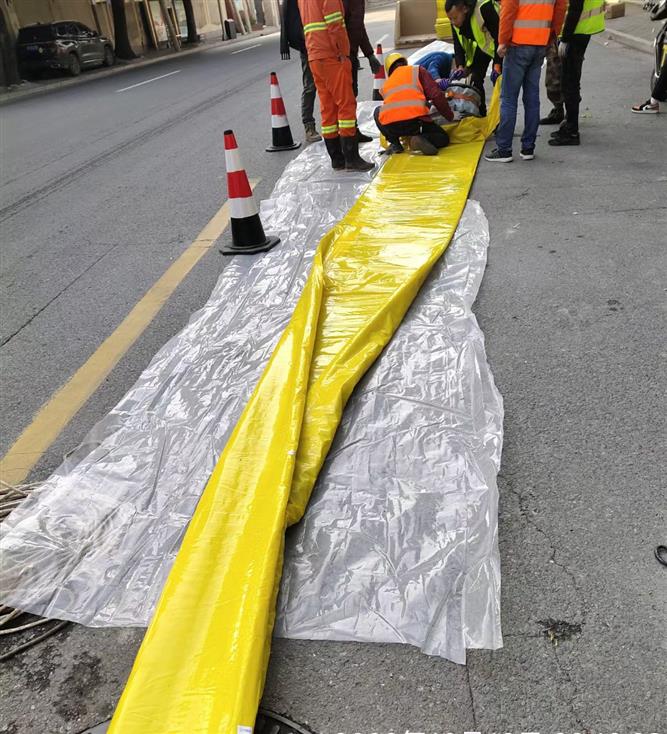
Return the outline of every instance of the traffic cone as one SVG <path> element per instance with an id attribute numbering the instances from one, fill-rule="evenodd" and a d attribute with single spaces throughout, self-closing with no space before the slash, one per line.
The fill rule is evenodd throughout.
<path id="1" fill-rule="evenodd" d="M 372 101 L 381 101 L 382 99 L 381 91 L 386 80 L 386 77 L 384 65 L 384 56 L 381 44 L 377 43 L 376 56 L 380 62 L 381 66 L 377 73 L 374 75 Z"/>
<path id="2" fill-rule="evenodd" d="M 273 152 L 297 149 L 302 144 L 299 142 L 294 142 L 290 128 L 276 73 L 271 71 L 270 78 L 271 112 L 272 130 L 272 145 L 265 149 L 269 152 Z"/>
<path id="3" fill-rule="evenodd" d="M 234 134 L 232 130 L 225 130 L 224 136 L 228 194 L 231 212 L 232 243 L 219 251 L 224 255 L 243 254 L 250 254 L 268 251 L 280 242 L 279 237 L 267 237 L 264 232 L 255 200 L 243 165 Z"/>

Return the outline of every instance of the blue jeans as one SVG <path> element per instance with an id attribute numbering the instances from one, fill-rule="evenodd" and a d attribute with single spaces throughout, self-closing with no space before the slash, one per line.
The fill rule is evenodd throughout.
<path id="1" fill-rule="evenodd" d="M 523 88 L 523 99 L 525 118 L 524 130 L 521 140 L 522 150 L 530 150 L 534 149 L 540 116 L 540 83 L 541 68 L 546 52 L 546 46 L 517 45 L 509 47 L 503 62 L 500 121 L 496 135 L 497 148 L 502 153 L 511 153 L 513 136 L 516 122 L 519 91 Z"/>

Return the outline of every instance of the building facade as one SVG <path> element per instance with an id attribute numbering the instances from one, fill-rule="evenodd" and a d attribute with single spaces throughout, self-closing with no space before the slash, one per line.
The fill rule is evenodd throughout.
<path id="1" fill-rule="evenodd" d="M 192 0 L 198 32 L 207 39 L 222 39 L 225 20 L 233 21 L 239 34 L 261 29 L 265 26 L 279 26 L 278 0 Z M 111 6 L 109 0 L 3 0 L 13 12 L 20 27 L 33 23 L 63 20 L 77 20 L 113 39 L 114 33 Z M 125 0 L 128 31 L 132 47 L 136 53 L 141 54 L 152 49 L 169 46 L 167 23 L 162 10 L 164 5 L 178 34 L 184 39 L 187 35 L 187 25 L 183 0 Z"/>

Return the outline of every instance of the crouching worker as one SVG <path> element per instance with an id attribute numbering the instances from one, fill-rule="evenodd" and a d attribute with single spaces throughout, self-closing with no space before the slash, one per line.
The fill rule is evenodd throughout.
<path id="1" fill-rule="evenodd" d="M 387 153 L 400 153 L 404 151 L 400 138 L 408 136 L 410 149 L 414 151 L 420 151 L 425 155 L 436 155 L 439 149 L 448 145 L 449 138 L 446 132 L 438 125 L 432 121 L 429 115 L 429 101 L 433 104 L 443 117 L 450 122 L 454 117 L 444 94 L 427 71 L 419 66 L 409 66 L 406 59 L 399 53 L 392 53 L 387 56 L 385 63 L 387 78 L 382 90 L 383 104 L 376 108 L 374 115 L 377 126 L 390 145 Z"/>
<path id="2" fill-rule="evenodd" d="M 501 71 L 502 61 L 497 52 L 500 20 L 497 3 L 493 0 L 446 0 L 445 9 L 454 31 L 455 67 L 450 76 L 454 80 L 471 76 L 471 85 L 478 90 L 482 98 L 480 114 L 486 116 L 484 81 L 489 65 L 493 60 L 493 68 L 490 80 L 495 83 Z M 538 4 L 549 3 L 553 0 L 534 0 Z"/>

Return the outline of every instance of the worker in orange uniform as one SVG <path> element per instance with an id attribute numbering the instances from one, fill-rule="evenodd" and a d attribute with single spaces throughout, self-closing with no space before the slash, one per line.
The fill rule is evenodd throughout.
<path id="1" fill-rule="evenodd" d="M 298 0 L 299 9 L 303 24 L 308 59 L 320 100 L 322 123 L 322 132 L 333 168 L 360 171 L 369 171 L 375 166 L 359 156 L 356 121 L 356 102 L 353 91 L 350 55 L 350 44 L 344 21 L 344 8 L 342 0 Z"/>
<path id="2" fill-rule="evenodd" d="M 409 147 L 413 151 L 420 151 L 425 155 L 437 155 L 439 149 L 446 147 L 449 142 L 449 135 L 431 119 L 429 102 L 433 104 L 443 117 L 448 121 L 452 121 L 454 116 L 445 95 L 426 69 L 420 66 L 410 66 L 404 56 L 396 51 L 387 56 L 385 63 L 387 78 L 382 90 L 383 104 L 375 109 L 374 118 L 379 130 L 385 137 L 389 144 L 388 153 L 402 153 L 404 149 L 400 137 L 408 138 Z"/>

